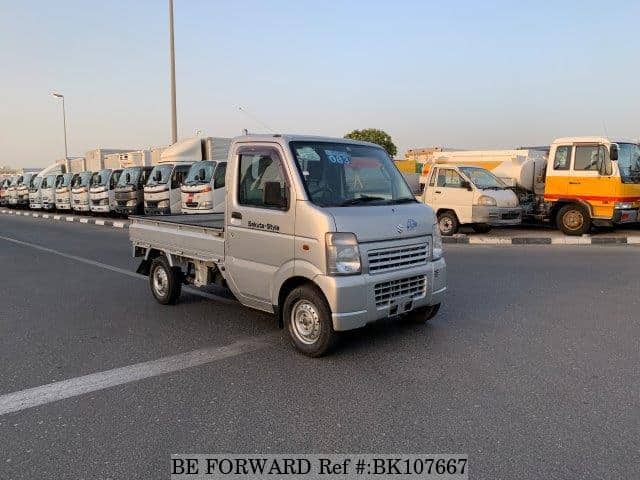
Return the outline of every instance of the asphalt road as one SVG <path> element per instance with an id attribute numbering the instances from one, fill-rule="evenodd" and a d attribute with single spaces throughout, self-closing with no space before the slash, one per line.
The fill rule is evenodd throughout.
<path id="1" fill-rule="evenodd" d="M 162 307 L 151 297 L 145 280 L 126 273 L 135 270 L 125 230 L 3 215 L 0 226 L 0 396 L 51 383 L 211 347 L 218 353 L 234 343 L 260 339 L 262 347 L 195 366 L 0 415 L 0 479 L 68 478 L 167 478 L 171 453 L 369 453 L 469 453 L 470 478 L 636 478 L 640 467 L 640 289 L 638 278 L 640 251 L 637 247 L 593 246 L 447 246 L 450 291 L 440 315 L 427 326 L 387 321 L 345 335 L 339 349 L 328 358 L 310 359 L 295 353 L 269 316 L 186 292 L 178 306 Z"/>

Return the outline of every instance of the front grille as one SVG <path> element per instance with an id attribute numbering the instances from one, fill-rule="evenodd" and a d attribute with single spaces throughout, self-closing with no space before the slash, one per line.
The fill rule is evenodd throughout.
<path id="1" fill-rule="evenodd" d="M 376 307 L 383 307 L 390 306 L 395 300 L 409 296 L 414 299 L 424 296 L 426 289 L 426 277 L 422 275 L 410 277 L 376 284 L 374 288 Z"/>
<path id="2" fill-rule="evenodd" d="M 425 264 L 428 260 L 429 250 L 427 243 L 421 243 L 412 245 L 383 249 L 372 250 L 368 252 L 369 274 L 375 274 L 385 272 L 392 270 Z"/>
<path id="3" fill-rule="evenodd" d="M 158 206 L 159 201 L 146 201 L 148 209 L 149 208 L 157 208 Z"/>
<path id="4" fill-rule="evenodd" d="M 186 206 L 190 208 L 197 208 L 199 204 L 198 202 L 186 202 Z"/>
<path id="5" fill-rule="evenodd" d="M 519 212 L 515 211 L 511 212 L 505 213 L 502 214 L 502 219 L 507 220 L 511 219 L 515 219 L 519 218 L 520 215 Z"/>

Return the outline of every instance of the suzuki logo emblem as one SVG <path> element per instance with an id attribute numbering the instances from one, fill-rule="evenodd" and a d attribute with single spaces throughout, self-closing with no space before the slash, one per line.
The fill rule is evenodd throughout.
<path id="1" fill-rule="evenodd" d="M 404 229 L 403 225 L 402 224 L 398 224 L 397 226 L 396 224 L 396 230 L 398 234 L 402 234 Z"/>

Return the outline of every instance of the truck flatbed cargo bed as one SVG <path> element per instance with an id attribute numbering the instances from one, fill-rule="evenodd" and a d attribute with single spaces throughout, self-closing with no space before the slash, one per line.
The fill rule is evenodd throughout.
<path id="1" fill-rule="evenodd" d="M 129 219 L 146 220 L 156 222 L 160 222 L 178 224 L 188 226 L 211 228 L 222 230 L 224 227 L 224 213 L 215 213 L 213 214 L 183 214 L 169 215 L 147 216 L 130 216 Z"/>

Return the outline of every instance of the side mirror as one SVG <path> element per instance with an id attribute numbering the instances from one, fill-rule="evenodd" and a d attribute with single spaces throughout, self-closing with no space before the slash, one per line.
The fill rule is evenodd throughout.
<path id="1" fill-rule="evenodd" d="M 460 184 L 461 188 L 464 188 L 468 190 L 468 191 L 472 191 L 473 189 L 470 182 L 466 180 L 462 180 Z"/>
<path id="2" fill-rule="evenodd" d="M 273 207 L 284 208 L 286 205 L 285 199 L 283 197 L 281 188 L 279 182 L 266 182 L 263 194 L 263 201 L 264 205 Z"/>
<path id="3" fill-rule="evenodd" d="M 127 184 L 130 183 L 131 179 L 131 177 L 130 173 L 127 173 L 125 176 L 125 181 Z"/>
<path id="4" fill-rule="evenodd" d="M 610 160 L 615 161 L 619 160 L 618 159 L 619 154 L 618 145 L 616 144 L 611 144 L 610 149 Z"/>
<path id="5" fill-rule="evenodd" d="M 600 162 L 599 161 L 598 170 L 600 175 L 604 176 L 608 176 L 612 175 L 612 165 L 610 160 L 604 160 Z"/>

